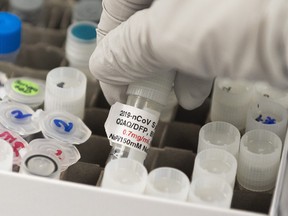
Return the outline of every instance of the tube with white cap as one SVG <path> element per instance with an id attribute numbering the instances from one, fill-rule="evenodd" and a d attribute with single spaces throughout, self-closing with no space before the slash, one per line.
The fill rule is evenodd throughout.
<path id="1" fill-rule="evenodd" d="M 0 62 L 2 61 L 11 62 L 15 62 L 19 52 L 20 51 L 21 41 L 22 23 L 19 17 L 11 13 L 5 12 L 1 12 L 0 10 Z"/>
<path id="2" fill-rule="evenodd" d="M 45 111 L 65 111 L 75 115 L 82 119 L 84 118 L 85 101 L 86 97 L 87 78 L 84 73 L 77 69 L 72 67 L 59 67 L 50 71 L 47 76 L 46 83 L 46 89 L 44 107 Z"/>
<path id="3" fill-rule="evenodd" d="M 148 79 L 130 84 L 127 91 L 128 97 L 126 104 L 116 103 L 112 105 L 107 119 L 105 123 L 105 127 L 106 133 L 112 147 L 110 154 L 108 158 L 107 163 L 111 160 L 124 157 L 133 159 L 143 163 L 145 159 L 157 125 L 161 111 L 166 104 L 172 89 L 175 75 L 175 71 L 171 71 L 164 74 L 156 74 Z"/>

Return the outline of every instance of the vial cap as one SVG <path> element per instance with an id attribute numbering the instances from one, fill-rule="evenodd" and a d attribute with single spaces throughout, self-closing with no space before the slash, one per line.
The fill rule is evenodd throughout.
<path id="1" fill-rule="evenodd" d="M 233 189 L 234 187 L 235 180 L 237 169 L 237 161 L 235 157 L 229 152 L 225 150 L 221 149 L 213 148 L 209 148 L 211 149 L 206 149 L 202 151 L 197 154 L 195 159 L 193 172 L 192 176 L 192 180 L 194 180 L 200 177 L 205 177 L 209 178 L 218 177 L 223 178 L 230 184 Z"/>
<path id="2" fill-rule="evenodd" d="M 95 43 L 96 45 L 96 32 L 97 24 L 93 22 L 87 21 L 78 21 L 80 22 L 76 22 L 70 25 L 67 30 L 68 35 L 67 36 L 68 40 L 71 40 L 76 41 L 79 43 L 84 43 L 88 44 Z"/>
<path id="3" fill-rule="evenodd" d="M 269 100 L 275 101 L 283 106 L 287 109 L 288 109 L 288 93 L 286 92 L 271 86 L 269 83 L 259 81 L 254 84 L 254 101 Z"/>
<path id="4" fill-rule="evenodd" d="M 43 80 L 30 78 L 28 77 L 20 77 L 16 78 L 12 78 L 7 81 L 4 86 L 5 88 L 6 94 L 9 99 L 16 102 L 21 103 L 28 105 L 32 107 L 41 105 L 43 103 L 45 94 L 45 83 Z"/>
<path id="5" fill-rule="evenodd" d="M 253 92 L 253 84 L 245 80 L 234 80 L 226 78 L 217 77 L 214 84 L 212 99 L 211 112 L 211 121 L 223 121 L 231 123 L 235 126 L 240 130 L 244 129 L 245 127 L 247 111 L 252 98 Z"/>
<path id="6" fill-rule="evenodd" d="M 12 147 L 13 151 L 13 164 L 18 165 L 20 165 L 21 164 L 22 156 L 25 152 L 29 151 L 30 147 L 28 144 L 20 135 L 5 128 L 1 125 L 0 128 L 0 139 L 5 141 L 9 143 Z"/>
<path id="7" fill-rule="evenodd" d="M 5 12 L 0 12 L 0 54 L 5 54 L 16 51 L 20 46 L 21 42 L 21 32 L 22 24 L 20 18 L 15 15 L 11 13 Z"/>
<path id="8" fill-rule="evenodd" d="M 44 0 L 9 0 L 9 5 L 12 10 L 14 9 L 17 10 L 28 12 L 38 10 L 41 8 L 44 2 Z"/>
<path id="9" fill-rule="evenodd" d="M 48 111 L 36 110 L 35 118 L 39 121 L 39 125 L 42 132 L 45 138 L 50 138 L 58 140 L 58 141 L 70 144 L 81 144 L 88 140 L 92 133 L 90 129 L 86 126 L 80 118 L 70 113 L 63 111 Z"/>
<path id="10" fill-rule="evenodd" d="M 231 186 L 225 179 L 214 176 L 215 177 L 206 178 L 208 177 L 202 177 L 195 180 L 192 180 L 189 192 L 188 198 L 188 202 L 195 203 L 201 205 L 206 205 L 210 207 L 212 206 L 221 208 L 225 208 L 229 209 L 230 208 L 233 196 L 233 190 Z"/>
<path id="11" fill-rule="evenodd" d="M 72 67 L 59 67 L 54 69 L 49 72 L 46 79 L 45 102 L 44 101 L 45 110 L 48 111 L 60 110 L 66 111 L 78 116 L 78 117 L 82 118 L 84 117 L 85 99 L 87 84 L 87 78 L 84 73 L 77 69 Z"/>
<path id="12" fill-rule="evenodd" d="M 13 161 L 13 150 L 11 146 L 8 142 L 4 140 L 0 140 L 0 170 L 8 171 L 12 171 Z"/>
<path id="13" fill-rule="evenodd" d="M 287 125 L 287 111 L 285 107 L 284 107 L 280 104 L 271 100 L 260 100 L 260 101 L 252 103 L 251 104 L 248 110 L 245 130 L 246 132 L 254 129 L 265 129 L 269 131 L 271 131 L 275 133 L 280 137 L 283 142 L 284 140 L 286 135 Z"/>
<path id="14" fill-rule="evenodd" d="M 95 1 L 80 1 L 76 3 L 75 4 L 73 10 L 72 18 L 74 22 L 81 21 L 91 21 L 97 23 L 99 22 L 101 16 L 102 10 L 102 2 L 101 0 L 97 0 Z"/>
<path id="15" fill-rule="evenodd" d="M 144 80 L 138 81 L 140 82 L 135 82 L 129 85 L 127 90 L 127 94 L 142 96 L 143 97 L 159 103 L 166 106 L 168 98 L 172 90 L 173 85 L 175 76 L 175 71 L 168 71 L 164 73 L 156 73 L 152 76 Z"/>
<path id="16" fill-rule="evenodd" d="M 29 144 L 32 150 L 44 153 L 55 156 L 59 159 L 61 167 L 61 172 L 66 170 L 68 167 L 77 162 L 80 158 L 80 154 L 76 147 L 72 145 L 54 140 L 50 139 L 40 138 L 41 139 L 36 139 L 32 140 Z"/>
<path id="17" fill-rule="evenodd" d="M 36 133 L 40 131 L 40 128 L 38 122 L 32 120 L 32 117 L 35 113 L 33 109 L 26 105 L 18 103 L 6 101 L 0 103 L 0 122 L 4 127 L 17 133 L 24 136 L 26 135 L 30 135 Z"/>

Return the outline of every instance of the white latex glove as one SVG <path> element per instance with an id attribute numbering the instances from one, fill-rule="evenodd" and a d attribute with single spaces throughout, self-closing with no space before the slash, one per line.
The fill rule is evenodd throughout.
<path id="1" fill-rule="evenodd" d="M 150 6 L 153 1 L 154 0 L 103 0 L 102 3 L 103 10 L 102 12 L 100 21 L 97 30 L 97 42 L 100 42 L 105 35 L 111 30 L 118 26 L 121 23 L 126 20 L 137 11 L 150 7 Z"/>
<path id="2" fill-rule="evenodd" d="M 94 76 L 101 81 L 101 86 L 107 101 L 111 104 L 117 101 L 125 102 L 126 98 L 125 92 L 128 84 L 134 81 L 144 79 L 156 72 L 164 73 L 172 69 L 178 70 L 175 81 L 175 92 L 179 102 L 185 109 L 193 109 L 200 105 L 209 94 L 213 80 L 217 76 L 228 76 L 232 78 L 245 78 L 269 81 L 273 85 L 282 88 L 288 88 L 287 56 L 286 51 L 288 2 L 287 0 L 252 0 L 246 1 L 238 0 L 158 0 L 149 8 L 137 12 L 124 22 L 109 32 L 97 46 L 90 59 L 90 69 Z"/>

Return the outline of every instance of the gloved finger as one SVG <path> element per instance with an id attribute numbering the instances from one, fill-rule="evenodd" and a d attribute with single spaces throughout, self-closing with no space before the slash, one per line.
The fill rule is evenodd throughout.
<path id="1" fill-rule="evenodd" d="M 213 83 L 213 79 L 205 79 L 181 73 L 177 73 L 176 76 L 174 84 L 174 88 L 176 96 L 178 100 L 178 102 L 184 109 L 191 110 L 196 108 L 200 106 L 209 95 L 211 91 Z"/>
<path id="2" fill-rule="evenodd" d="M 154 33 L 156 31 L 149 32 L 147 31 L 152 20 L 147 20 L 147 13 L 149 13 L 149 9 L 146 9 L 139 12 L 129 19 L 111 31 L 103 38 L 102 42 L 98 44 L 91 56 L 89 62 L 89 67 L 92 74 L 100 81 L 111 84 L 120 85 L 127 85 L 132 82 L 138 81 L 149 77 L 157 72 L 158 73 L 170 71 L 172 67 L 169 65 L 163 64 L 156 53 L 151 47 L 150 40 L 159 41 L 159 37 L 150 36 L 150 33 Z M 141 22 L 141 26 L 137 24 Z"/>
<path id="3" fill-rule="evenodd" d="M 101 17 L 97 30 L 97 35 L 100 34 L 97 38 L 97 42 L 98 42 L 111 30 L 118 26 L 121 22 L 125 21 L 133 14 L 137 11 L 141 10 L 150 6 L 153 0 L 116 0 L 118 1 L 112 0 L 103 0 L 102 4 L 103 10 L 101 16 Z"/>
<path id="4" fill-rule="evenodd" d="M 104 96 L 109 104 L 112 105 L 116 102 L 118 102 L 125 103 L 127 99 L 126 90 L 127 92 L 127 85 L 116 85 L 100 82 L 100 86 L 103 92 Z"/>

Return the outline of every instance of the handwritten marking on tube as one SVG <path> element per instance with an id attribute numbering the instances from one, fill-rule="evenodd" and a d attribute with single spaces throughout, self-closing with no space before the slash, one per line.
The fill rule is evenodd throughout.
<path id="1" fill-rule="evenodd" d="M 23 119 L 31 116 L 33 115 L 29 113 L 25 114 L 20 110 L 14 110 L 10 113 L 17 119 Z"/>
<path id="2" fill-rule="evenodd" d="M 71 122 L 66 123 L 66 122 L 60 119 L 54 119 L 53 121 L 56 126 L 60 128 L 63 127 L 64 127 L 64 131 L 66 132 L 70 132 L 73 128 L 73 123 Z"/>

